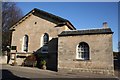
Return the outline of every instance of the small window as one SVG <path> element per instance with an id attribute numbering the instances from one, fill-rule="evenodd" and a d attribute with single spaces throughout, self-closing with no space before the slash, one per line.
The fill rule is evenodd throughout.
<path id="1" fill-rule="evenodd" d="M 89 60 L 89 45 L 87 43 L 83 42 L 79 43 L 79 45 L 77 47 L 77 53 L 76 58 L 78 59 L 85 60 Z"/>

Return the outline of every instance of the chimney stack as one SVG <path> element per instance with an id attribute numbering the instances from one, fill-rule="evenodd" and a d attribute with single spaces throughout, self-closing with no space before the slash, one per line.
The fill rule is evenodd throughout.
<path id="1" fill-rule="evenodd" d="M 103 28 L 108 28 L 108 26 L 107 22 L 103 22 Z"/>

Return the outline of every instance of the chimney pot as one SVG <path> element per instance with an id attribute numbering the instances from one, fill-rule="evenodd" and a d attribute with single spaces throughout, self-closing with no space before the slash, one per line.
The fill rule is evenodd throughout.
<path id="1" fill-rule="evenodd" d="M 108 26 L 107 22 L 104 22 L 103 24 L 103 28 L 108 28 Z"/>

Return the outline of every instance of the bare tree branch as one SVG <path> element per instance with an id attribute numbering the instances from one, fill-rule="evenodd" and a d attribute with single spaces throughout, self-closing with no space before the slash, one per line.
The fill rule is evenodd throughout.
<path id="1" fill-rule="evenodd" d="M 15 3 L 11 2 L 3 2 L 2 5 L 2 30 L 4 31 L 8 31 L 11 26 L 22 17 L 22 13 L 20 9 L 20 8 L 17 7 Z"/>
<path id="2" fill-rule="evenodd" d="M 15 2 L 2 2 L 2 46 L 10 45 L 11 41 L 11 35 L 12 35 L 10 31 L 9 32 L 10 27 L 14 24 L 21 18 L 22 18 L 23 15 L 22 12 L 19 7 L 18 8 Z"/>

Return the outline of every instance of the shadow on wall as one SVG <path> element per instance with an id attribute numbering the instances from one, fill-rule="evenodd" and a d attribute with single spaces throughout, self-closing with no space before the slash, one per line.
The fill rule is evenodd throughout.
<path id="1" fill-rule="evenodd" d="M 41 67 L 40 63 L 43 58 L 45 61 L 46 59 L 47 64 L 46 62 L 46 66 L 48 70 L 57 71 L 58 61 L 58 38 L 52 38 L 48 43 L 48 53 L 41 53 L 41 52 L 43 48 L 44 46 L 45 48 L 45 45 L 38 49 L 35 53 L 35 54 L 37 61 L 37 67 L 40 68 Z M 42 58 L 41 57 L 42 55 Z"/>
<path id="2" fill-rule="evenodd" d="M 120 72 L 120 60 L 114 60 L 114 68 L 115 70 L 119 70 Z"/>
<path id="3" fill-rule="evenodd" d="M 114 58 L 114 68 L 115 70 L 119 70 L 120 72 L 120 52 L 113 52 Z"/>
<path id="4" fill-rule="evenodd" d="M 113 52 L 114 58 L 114 66 L 115 74 L 118 78 L 119 77 L 120 80 L 120 52 Z"/>
<path id="5" fill-rule="evenodd" d="M 29 80 L 31 79 L 20 77 L 19 77 L 15 75 L 11 72 L 8 70 L 5 69 L 1 70 L 0 71 L 2 71 L 2 80 Z"/>

